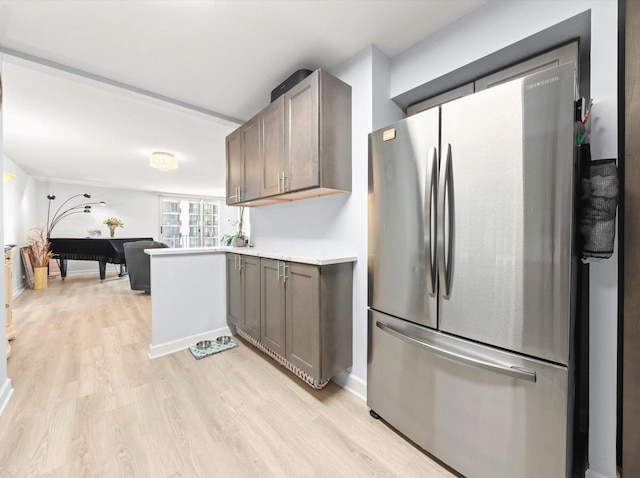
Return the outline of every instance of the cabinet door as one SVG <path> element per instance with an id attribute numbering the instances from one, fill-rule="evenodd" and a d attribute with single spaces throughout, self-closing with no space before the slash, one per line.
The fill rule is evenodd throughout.
<path id="1" fill-rule="evenodd" d="M 260 137 L 258 115 L 244 124 L 241 128 L 242 158 L 243 176 L 244 181 L 241 185 L 241 189 L 239 201 L 248 201 L 260 197 L 261 170 Z"/>
<path id="2" fill-rule="evenodd" d="M 280 193 L 281 178 L 285 173 L 284 130 L 285 121 L 284 116 L 284 96 L 281 96 L 263 111 L 260 118 L 262 143 L 261 147 L 262 157 L 262 164 L 260 193 L 261 197 L 271 196 Z"/>
<path id="3" fill-rule="evenodd" d="M 238 193 L 238 189 L 243 183 L 243 169 L 242 146 L 240 132 L 242 128 L 239 128 L 227 136 L 225 141 L 226 145 L 226 205 L 233 204 L 239 202 Z"/>
<path id="4" fill-rule="evenodd" d="M 286 191 L 294 191 L 319 186 L 319 97 L 318 93 L 319 73 L 317 71 L 284 94 L 285 108 L 285 119 L 286 157 L 287 171 L 285 185 Z"/>
<path id="5" fill-rule="evenodd" d="M 226 254 L 227 296 L 227 322 L 231 325 L 242 325 L 242 284 L 240 271 L 237 266 L 237 262 L 239 257 L 237 254 Z"/>
<path id="6" fill-rule="evenodd" d="M 283 263 L 272 259 L 261 259 L 261 263 L 260 267 L 261 273 L 261 342 L 278 354 L 285 358 L 285 282 L 281 278 L 281 272 Z"/>
<path id="7" fill-rule="evenodd" d="M 294 263 L 286 263 L 286 358 L 292 363 L 313 377 L 320 378 L 320 341 L 319 298 L 319 267 Z"/>
<path id="8" fill-rule="evenodd" d="M 260 340 L 260 259 L 256 257 L 240 255 L 241 266 L 242 286 L 243 318 L 241 327 L 247 333 L 258 340 Z"/>

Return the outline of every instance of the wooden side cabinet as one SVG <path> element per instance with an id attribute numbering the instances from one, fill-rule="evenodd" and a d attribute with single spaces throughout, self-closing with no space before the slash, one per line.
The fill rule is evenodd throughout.
<path id="1" fill-rule="evenodd" d="M 12 298 L 13 288 L 12 269 L 13 271 L 12 253 L 12 249 L 10 248 L 5 250 L 5 301 L 6 323 L 7 349 L 7 358 L 10 354 L 12 348 L 8 341 L 15 339 L 16 336 L 16 332 L 13 326 L 12 313 L 12 306 L 13 302 Z"/>
<path id="2" fill-rule="evenodd" d="M 260 339 L 260 258 L 230 253 L 226 255 L 227 269 L 227 320 L 229 324 L 241 328 L 248 334 L 258 340 Z"/>
<path id="3" fill-rule="evenodd" d="M 228 314 L 229 323 L 238 327 L 240 335 L 245 334 L 256 340 L 254 344 L 316 388 L 321 388 L 329 379 L 352 365 L 352 262 L 320 266 L 262 258 L 259 261 L 259 273 L 258 277 L 260 326 L 257 330 L 253 324 L 251 304 L 255 298 L 245 301 L 244 306 L 251 314 L 238 321 L 232 314 Z M 253 277 L 252 266 L 246 266 L 248 259 L 252 262 L 258 259 L 244 255 L 244 265 L 240 273 Z M 246 294 L 252 294 L 256 283 L 247 278 Z M 236 267 L 238 260 L 228 258 L 237 254 L 228 254 L 227 267 Z M 228 296 L 233 298 L 237 295 L 229 291 L 232 287 L 238 287 L 236 282 L 228 282 Z"/>

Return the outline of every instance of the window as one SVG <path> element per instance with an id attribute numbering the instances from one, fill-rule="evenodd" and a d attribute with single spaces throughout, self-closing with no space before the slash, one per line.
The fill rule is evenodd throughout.
<path id="1" fill-rule="evenodd" d="M 160 233 L 161 241 L 167 243 L 171 248 L 209 247 L 218 246 L 220 230 L 219 225 L 219 199 L 160 197 L 161 220 Z"/>

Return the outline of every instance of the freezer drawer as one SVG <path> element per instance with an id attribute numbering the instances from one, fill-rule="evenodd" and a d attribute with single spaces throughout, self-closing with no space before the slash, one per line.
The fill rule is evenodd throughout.
<path id="1" fill-rule="evenodd" d="M 394 427 L 424 449 L 469 478 L 531 478 L 567 476 L 569 441 L 569 381 L 567 368 L 529 359 L 465 341 L 374 311 L 369 311 L 368 383 L 368 406 Z"/>

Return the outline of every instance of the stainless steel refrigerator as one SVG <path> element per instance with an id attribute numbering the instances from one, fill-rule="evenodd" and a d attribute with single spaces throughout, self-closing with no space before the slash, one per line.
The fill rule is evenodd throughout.
<path id="1" fill-rule="evenodd" d="M 547 478 L 568 476 L 570 466 L 573 390 L 572 330 L 575 302 L 574 192 L 576 185 L 573 134 L 575 89 L 573 63 L 530 75 L 431 109 L 369 134 L 369 278 L 368 407 L 396 429 L 449 466 L 468 477 Z"/>

